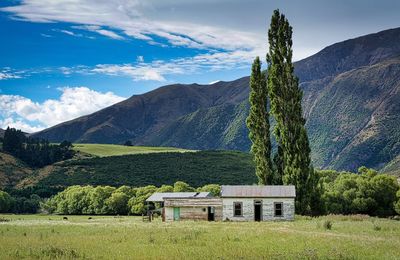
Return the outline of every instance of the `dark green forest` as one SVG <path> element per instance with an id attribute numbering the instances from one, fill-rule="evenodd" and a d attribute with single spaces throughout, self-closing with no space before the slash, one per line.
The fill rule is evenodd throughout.
<path id="1" fill-rule="evenodd" d="M 47 140 L 27 137 L 21 130 L 17 130 L 13 128 L 7 128 L 4 133 L 2 140 L 2 151 L 10 154 L 18 158 L 22 161 L 31 167 L 37 168 L 52 164 L 56 162 L 72 158 L 75 152 L 71 149 L 72 147 L 72 143 L 65 141 L 60 144 L 50 144 Z"/>

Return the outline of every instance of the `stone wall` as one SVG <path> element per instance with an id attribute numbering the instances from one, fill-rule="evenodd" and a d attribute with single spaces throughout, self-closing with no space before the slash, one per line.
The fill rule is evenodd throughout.
<path id="1" fill-rule="evenodd" d="M 254 201 L 262 201 L 262 221 L 275 220 L 294 220 L 295 207 L 294 204 L 294 198 L 223 198 L 223 220 L 242 221 L 254 221 Z M 283 216 L 279 217 L 274 216 L 274 202 L 283 202 Z M 242 202 L 242 216 L 234 217 L 234 202 Z"/>

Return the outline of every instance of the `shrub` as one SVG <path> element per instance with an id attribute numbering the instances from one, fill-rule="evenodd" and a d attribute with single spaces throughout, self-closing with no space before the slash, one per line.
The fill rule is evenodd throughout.
<path id="1" fill-rule="evenodd" d="M 377 225 L 379 224 L 374 223 L 373 225 L 373 229 L 376 231 L 380 231 L 381 230 L 381 226 Z"/>
<path id="2" fill-rule="evenodd" d="M 323 223 L 323 228 L 326 230 L 331 230 L 333 225 L 333 222 L 330 220 L 325 220 Z"/>
<path id="3" fill-rule="evenodd" d="M 0 190 L 0 213 L 5 213 L 9 212 L 12 206 L 13 201 L 11 196 L 6 192 Z"/>

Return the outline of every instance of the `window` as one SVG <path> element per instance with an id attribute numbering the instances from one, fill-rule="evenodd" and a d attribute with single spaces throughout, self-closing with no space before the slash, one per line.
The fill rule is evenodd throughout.
<path id="1" fill-rule="evenodd" d="M 242 216 L 242 202 L 235 202 L 233 203 L 234 205 L 234 216 Z"/>
<path id="2" fill-rule="evenodd" d="M 283 203 L 281 202 L 278 202 L 274 203 L 274 215 L 275 217 L 279 217 L 283 216 Z"/>

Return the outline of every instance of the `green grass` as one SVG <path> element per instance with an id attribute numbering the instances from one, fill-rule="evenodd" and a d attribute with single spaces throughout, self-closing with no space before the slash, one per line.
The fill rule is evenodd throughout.
<path id="1" fill-rule="evenodd" d="M 169 147 L 157 147 L 135 146 L 129 146 L 109 144 L 85 144 L 77 143 L 72 145 L 74 150 L 93 155 L 102 157 L 109 156 L 113 156 L 133 154 L 145 154 L 149 153 L 170 152 L 188 152 L 193 150 L 188 150 L 184 149 Z"/>
<path id="2" fill-rule="evenodd" d="M 143 223 L 140 217 L 103 217 L 95 216 L 90 220 L 85 216 L 68 216 L 68 220 L 62 220 L 62 216 L 46 215 L 0 215 L 0 219 L 8 219 L 8 222 L 0 222 L 0 259 L 32 258 L 51 259 L 58 258 L 65 259 L 76 258 L 99 259 L 400 259 L 400 221 L 362 217 L 331 216 L 316 218 L 299 217 L 293 222 L 238 223 L 234 222 L 185 222 L 163 223 L 158 220 L 151 223 Z M 328 218 L 333 224 L 331 230 L 325 230 L 322 225 Z"/>

